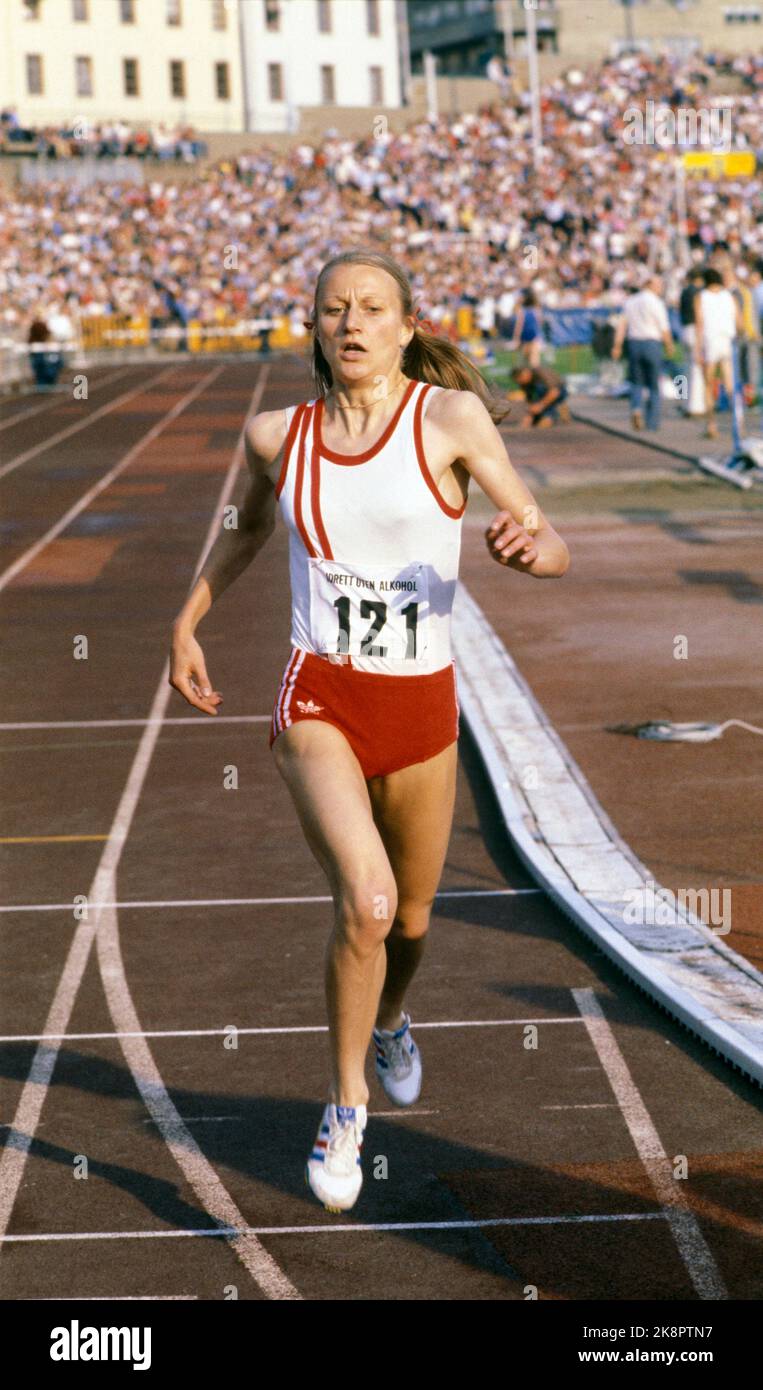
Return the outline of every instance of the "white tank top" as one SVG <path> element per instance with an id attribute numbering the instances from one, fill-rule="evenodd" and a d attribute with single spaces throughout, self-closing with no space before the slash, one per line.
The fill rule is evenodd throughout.
<path id="1" fill-rule="evenodd" d="M 288 429 L 276 495 L 288 530 L 292 605 L 291 645 L 378 674 L 416 675 L 436 672 L 451 663 L 450 623 L 459 566 L 462 520 L 467 500 L 457 509 L 445 501 L 429 471 L 422 446 L 422 419 L 429 400 L 440 387 L 412 380 L 387 427 L 373 446 L 358 456 L 341 454 L 324 445 L 321 434 L 324 402 L 322 396 L 287 409 Z"/>

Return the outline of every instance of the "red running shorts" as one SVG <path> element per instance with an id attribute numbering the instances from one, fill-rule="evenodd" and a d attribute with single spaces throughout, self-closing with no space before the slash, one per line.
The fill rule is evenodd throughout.
<path id="1" fill-rule="evenodd" d="M 413 676 L 398 676 L 362 671 L 341 663 L 335 663 L 303 649 L 292 647 L 275 703 L 269 737 L 270 749 L 280 733 L 298 721 L 319 719 L 335 725 L 345 735 L 357 757 L 365 779 L 386 775 L 434 756 L 458 738 L 460 708 L 458 700 L 454 662 L 436 672 Z"/>

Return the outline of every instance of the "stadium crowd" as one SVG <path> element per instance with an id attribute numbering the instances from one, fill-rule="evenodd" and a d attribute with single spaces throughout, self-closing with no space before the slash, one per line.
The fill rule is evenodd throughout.
<path id="1" fill-rule="evenodd" d="M 146 313 L 154 323 L 287 314 L 299 334 L 319 267 L 328 256 L 357 242 L 377 244 L 405 261 L 424 312 L 435 322 L 470 304 L 484 333 L 510 319 L 530 282 L 542 308 L 622 304 L 641 273 L 663 271 L 667 303 L 676 304 L 686 274 L 677 264 L 672 150 L 623 139 L 627 110 L 652 102 L 695 108 L 725 100 L 731 109 L 733 146 L 763 155 L 763 56 L 694 55 L 681 59 L 632 53 L 583 71 L 569 71 L 542 88 L 543 152 L 534 167 L 527 95 L 513 92 L 471 116 L 420 122 L 397 134 L 387 130 L 353 141 L 329 129 L 319 147 L 303 143 L 283 154 L 257 141 L 249 153 L 202 168 L 189 183 L 154 178 L 138 183 L 52 181 L 0 191 L 0 333 L 23 329 L 41 306 L 66 307 L 75 314 Z M 715 180 L 704 176 L 687 180 L 687 233 L 691 257 L 699 263 L 718 250 L 729 252 L 743 280 L 763 256 L 759 179 Z M 714 98 L 720 76 L 736 93 Z"/>
<path id="2" fill-rule="evenodd" d="M 163 123 L 133 129 L 127 122 L 116 121 L 91 124 L 83 119 L 68 126 L 27 127 L 20 122 L 15 107 L 6 107 L 0 113 L 0 155 L 30 153 L 49 159 L 89 158 L 108 159 L 127 156 L 143 159 L 172 160 L 192 163 L 205 156 L 207 147 L 192 126 L 185 125 L 169 128 Z"/>

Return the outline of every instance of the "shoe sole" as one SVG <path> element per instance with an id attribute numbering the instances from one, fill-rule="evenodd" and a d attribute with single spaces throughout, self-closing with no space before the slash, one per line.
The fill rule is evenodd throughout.
<path id="1" fill-rule="evenodd" d="M 334 1214 L 341 1214 L 346 1211 L 351 1209 L 351 1207 L 340 1207 L 331 1205 L 326 1202 L 315 1193 L 310 1184 L 309 1179 L 309 1169 L 307 1164 L 304 1171 L 304 1177 L 305 1183 L 313 1194 L 322 1205 L 327 1212 Z"/>

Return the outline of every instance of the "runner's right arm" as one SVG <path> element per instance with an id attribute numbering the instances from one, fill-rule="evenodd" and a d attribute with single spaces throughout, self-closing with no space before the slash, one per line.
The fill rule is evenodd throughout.
<path id="1" fill-rule="evenodd" d="M 237 517 L 238 526 L 230 529 L 222 528 L 205 561 L 195 585 L 173 625 L 169 682 L 192 706 L 214 715 L 223 697 L 213 689 L 207 674 L 202 650 L 194 635 L 196 627 L 216 599 L 246 568 L 265 543 L 275 527 L 276 500 L 274 484 L 269 472 L 280 454 L 286 435 L 284 411 L 261 412 L 250 421 L 245 430 L 245 452 L 249 475 L 248 487 Z"/>

